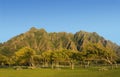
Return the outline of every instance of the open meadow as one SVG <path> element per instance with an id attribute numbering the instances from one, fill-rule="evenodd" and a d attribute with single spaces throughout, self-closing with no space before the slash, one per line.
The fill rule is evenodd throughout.
<path id="1" fill-rule="evenodd" d="M 10 68 L 4 69 L 6 68 L 1 68 L 0 71 L 0 77 L 119 77 L 120 75 L 120 68 L 113 69 L 103 70 L 98 70 L 98 67 L 91 67 L 93 68 L 88 68 L 84 69 L 86 68 L 81 68 L 77 69 L 77 68 L 73 70 L 69 69 L 47 69 L 49 68 L 45 69 L 40 68 L 34 69 L 25 69 L 17 70 Z"/>

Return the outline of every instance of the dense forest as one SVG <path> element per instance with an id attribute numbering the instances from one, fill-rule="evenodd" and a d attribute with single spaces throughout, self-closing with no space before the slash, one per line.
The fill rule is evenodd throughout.
<path id="1" fill-rule="evenodd" d="M 110 41 L 105 39 L 101 36 L 100 36 L 95 32 L 90 32 L 80 31 L 75 33 L 75 34 L 63 32 L 53 32 L 49 33 L 47 32 L 43 29 L 37 29 L 34 27 L 33 27 L 28 31 L 26 32 L 16 36 L 6 42 L 2 43 L 0 43 L 0 66 L 40 66 L 38 65 L 46 66 L 51 65 L 52 69 L 55 66 L 59 66 L 59 64 L 63 64 L 70 65 L 73 69 L 74 64 L 85 64 L 90 65 L 90 63 L 95 64 L 110 64 L 110 65 L 119 63 L 120 61 L 120 46 Z"/>

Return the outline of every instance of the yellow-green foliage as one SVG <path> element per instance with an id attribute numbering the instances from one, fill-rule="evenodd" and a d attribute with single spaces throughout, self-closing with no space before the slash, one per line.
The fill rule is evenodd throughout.
<path id="1" fill-rule="evenodd" d="M 76 53 L 80 55 L 79 56 L 75 57 L 76 54 L 73 55 L 69 55 L 69 60 L 70 58 L 70 56 L 73 56 L 71 57 L 73 60 L 73 57 L 79 60 L 84 59 L 99 59 L 103 58 L 108 61 L 109 60 L 113 61 L 114 59 L 115 61 L 116 52 L 119 52 L 120 50 L 119 46 L 113 43 L 112 42 L 105 39 L 97 34 L 98 33 L 92 32 L 93 33 L 82 31 L 76 32 L 75 34 L 63 32 L 58 32 L 48 33 L 43 29 L 37 29 L 33 27 L 28 31 L 29 32 L 24 33 L 13 38 L 3 44 L 0 44 L 0 54 L 4 55 L 5 56 L 10 57 L 15 55 L 18 62 L 18 63 L 29 64 L 31 55 L 34 55 L 36 51 L 36 55 L 37 55 L 46 59 L 47 60 L 51 59 L 48 57 L 49 53 L 48 51 L 52 51 L 50 53 L 52 52 L 53 56 L 50 56 L 57 60 L 58 58 L 62 60 L 62 59 L 66 54 L 70 54 L 71 52 L 68 53 L 63 50 L 69 51 L 69 50 L 73 51 L 82 52 L 82 54 Z M 57 51 L 61 51 L 62 52 L 57 52 Z M 64 55 L 63 51 L 64 52 L 66 53 Z M 77 57 L 81 57 L 79 58 L 78 58 Z M 62 57 L 60 58 L 58 57 Z M 36 57 L 37 59 L 37 56 Z"/>
<path id="2" fill-rule="evenodd" d="M 20 51 L 15 52 L 15 57 L 18 63 L 21 64 L 29 64 L 30 65 L 33 61 L 33 56 L 35 55 L 35 51 L 32 49 L 28 47 L 25 47 L 19 50 Z"/>
<path id="3" fill-rule="evenodd" d="M 20 51 L 15 52 L 15 54 L 17 57 L 30 56 L 35 55 L 36 52 L 32 49 L 28 47 L 25 47 L 19 50 Z"/>

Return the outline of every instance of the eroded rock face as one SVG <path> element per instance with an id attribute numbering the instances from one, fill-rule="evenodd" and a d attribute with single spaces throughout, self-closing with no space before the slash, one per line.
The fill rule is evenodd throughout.
<path id="1" fill-rule="evenodd" d="M 115 44 L 110 41 L 106 40 L 102 37 L 100 36 L 95 32 L 92 33 L 83 31 L 76 32 L 75 34 L 63 32 L 57 32 L 59 33 L 55 32 L 49 33 L 43 29 L 38 29 L 34 27 L 33 26 L 30 30 L 22 34 L 16 36 L 6 42 L 2 44 L 0 44 L 0 53 L 3 54 L 11 55 L 12 54 L 18 50 L 23 47 L 29 47 L 35 50 L 38 54 L 45 51 L 52 50 L 50 51 L 58 50 L 62 50 L 62 49 L 78 51 L 84 51 L 85 48 L 89 45 L 95 45 L 101 48 L 105 48 L 110 49 L 114 51 L 116 51 L 120 50 L 118 45 Z"/>

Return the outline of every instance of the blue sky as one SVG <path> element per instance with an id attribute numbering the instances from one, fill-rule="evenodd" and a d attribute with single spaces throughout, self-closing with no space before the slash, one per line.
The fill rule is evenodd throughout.
<path id="1" fill-rule="evenodd" d="M 42 28 L 46 29 L 47 32 L 58 32 L 63 31 L 75 33 L 76 32 L 82 30 L 90 32 L 96 32 L 107 39 L 112 41 L 120 45 L 120 4 L 120 0 L 0 0 L 0 42 L 4 42 L 6 41 L 14 36 L 18 35 L 27 31 L 33 26 L 37 28 Z"/>

